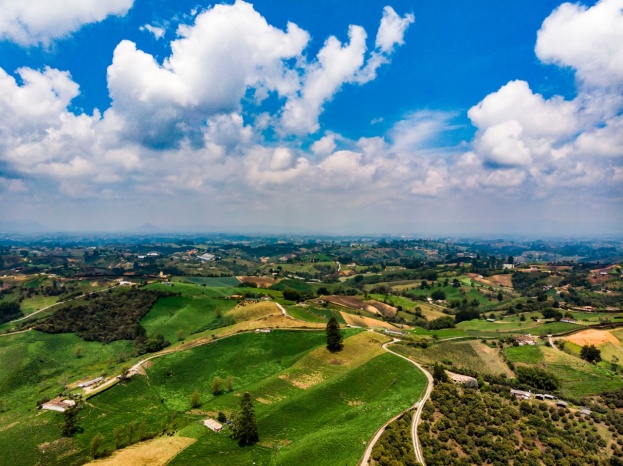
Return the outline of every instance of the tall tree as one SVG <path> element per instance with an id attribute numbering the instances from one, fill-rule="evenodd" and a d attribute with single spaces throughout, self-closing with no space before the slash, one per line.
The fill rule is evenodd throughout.
<path id="1" fill-rule="evenodd" d="M 76 404 L 76 405 L 66 409 L 64 412 L 64 420 L 62 432 L 62 435 L 66 437 L 70 437 L 74 435 L 78 428 L 78 413 L 81 408 L 81 404 Z"/>
<path id="2" fill-rule="evenodd" d="M 339 324 L 335 318 L 336 317 L 332 317 L 327 324 L 326 329 L 327 345 L 327 349 L 331 352 L 337 352 L 343 350 L 343 337 L 340 328 Z"/>
<path id="3" fill-rule="evenodd" d="M 253 404 L 249 393 L 245 393 L 242 397 L 240 411 L 234 416 L 232 429 L 234 439 L 236 439 L 241 446 L 254 444 L 259 440 L 257 420 L 256 419 Z"/>

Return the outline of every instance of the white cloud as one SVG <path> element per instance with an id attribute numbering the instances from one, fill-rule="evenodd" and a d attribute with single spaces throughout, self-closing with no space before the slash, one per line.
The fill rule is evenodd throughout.
<path id="1" fill-rule="evenodd" d="M 140 26 L 139 30 L 144 31 L 146 31 L 152 34 L 157 40 L 163 38 L 166 32 L 166 30 L 164 27 L 160 27 L 148 24 L 144 24 L 146 25 Z"/>
<path id="2" fill-rule="evenodd" d="M 64 37 L 78 30 L 82 25 L 99 22 L 112 15 L 121 16 L 126 14 L 133 4 L 133 0 L 30 0 L 26 1 L 18 0 L 0 0 L 0 40 L 8 40 L 23 45 L 48 44 L 55 39 Z"/>
<path id="3" fill-rule="evenodd" d="M 388 54 L 392 52 L 395 45 L 404 45 L 404 35 L 410 24 L 414 22 L 415 19 L 413 14 L 408 14 L 401 18 L 390 6 L 386 6 L 383 11 L 383 15 L 380 26 L 378 30 L 375 43 L 376 47 L 384 53 Z"/>
<path id="4" fill-rule="evenodd" d="M 334 134 L 328 134 L 314 142 L 311 147 L 311 151 L 315 154 L 326 154 L 330 153 L 334 151 L 336 147 L 335 136 Z"/>
<path id="5" fill-rule="evenodd" d="M 376 43 L 378 50 L 371 53 L 366 61 L 365 56 L 367 50 L 366 41 L 367 35 L 363 27 L 351 25 L 348 30 L 349 44 L 342 44 L 336 37 L 331 36 L 318 53 L 315 61 L 305 67 L 302 89 L 297 94 L 289 98 L 285 105 L 281 123 L 286 133 L 299 134 L 313 133 L 319 129 L 318 117 L 322 113 L 324 104 L 330 101 L 343 84 L 351 83 L 364 84 L 376 78 L 376 72 L 379 67 L 387 63 L 395 45 L 404 43 L 404 35 L 409 25 L 414 19 L 411 13 L 402 18 L 390 7 L 385 7 L 378 32 Z"/>
<path id="6" fill-rule="evenodd" d="M 271 90 L 282 96 L 292 94 L 299 86 L 298 73 L 286 66 L 285 61 L 300 56 L 309 40 L 309 34 L 292 23 L 288 23 L 286 32 L 269 25 L 263 17 L 248 3 L 238 1 L 232 5 L 218 5 L 198 15 L 192 25 L 181 25 L 178 30 L 179 38 L 171 43 L 172 54 L 160 64 L 151 55 L 136 49 L 134 42 L 122 41 L 115 50 L 113 62 L 108 71 L 108 82 L 113 103 L 112 110 L 129 125 L 126 137 L 131 138 L 138 133 L 143 136 L 141 142 L 156 147 L 176 146 L 183 137 L 200 138 L 200 127 L 205 119 L 217 114 L 235 111 L 241 107 L 241 101 L 250 87 L 260 96 Z"/>
<path id="7" fill-rule="evenodd" d="M 580 80 L 588 84 L 602 87 L 621 86 L 623 82 L 623 0 L 602 0 L 589 8 L 578 4 L 564 3 L 547 18 L 539 31 L 535 51 L 541 61 L 575 69 Z"/>

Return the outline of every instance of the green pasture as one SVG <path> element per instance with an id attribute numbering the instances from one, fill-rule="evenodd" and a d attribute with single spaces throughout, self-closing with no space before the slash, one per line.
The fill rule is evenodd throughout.
<path id="1" fill-rule="evenodd" d="M 504 349 L 504 353 L 507 359 L 511 362 L 516 363 L 533 364 L 537 364 L 543 360 L 543 354 L 540 347 L 536 346 L 524 345 L 525 346 L 509 347 Z"/>
<path id="2" fill-rule="evenodd" d="M 201 294 L 161 298 L 143 318 L 140 322 L 146 330 L 149 337 L 161 334 L 172 343 L 178 341 L 178 332 L 182 331 L 185 337 L 208 328 L 218 326 L 217 320 L 217 313 L 219 309 L 222 315 L 236 306 L 237 301 L 229 299 L 211 298 Z"/>
<path id="3" fill-rule="evenodd" d="M 208 287 L 235 287 L 239 285 L 240 281 L 235 277 L 183 277 L 183 280 L 186 282 L 197 285 L 202 285 Z"/>

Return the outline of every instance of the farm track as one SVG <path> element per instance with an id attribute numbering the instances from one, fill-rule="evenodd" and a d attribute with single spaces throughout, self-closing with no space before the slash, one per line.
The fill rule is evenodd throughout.
<path id="1" fill-rule="evenodd" d="M 425 403 L 429 398 L 433 388 L 433 379 L 430 373 L 419 364 L 412 360 L 389 349 L 387 346 L 401 340 L 397 339 L 393 339 L 392 341 L 381 345 L 384 350 L 406 360 L 415 366 L 424 373 L 428 381 L 425 393 L 416 403 L 389 420 L 379 428 L 369 443 L 367 448 L 362 458 L 358 464 L 360 466 L 368 466 L 373 448 L 376 443 L 388 425 L 410 410 L 415 409 L 411 430 L 412 441 L 416 459 L 420 464 L 425 465 L 425 463 L 417 434 L 417 429 Z"/>

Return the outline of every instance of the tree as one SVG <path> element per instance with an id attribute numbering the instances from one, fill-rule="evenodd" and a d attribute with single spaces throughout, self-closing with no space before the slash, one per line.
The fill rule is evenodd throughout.
<path id="1" fill-rule="evenodd" d="M 185 333 L 183 329 L 181 329 L 177 331 L 177 335 L 178 341 L 183 341 L 185 338 Z"/>
<path id="2" fill-rule="evenodd" d="M 62 431 L 62 435 L 66 437 L 71 437 L 79 429 L 77 424 L 78 420 L 78 413 L 81 408 L 81 404 L 77 404 L 69 408 L 64 411 L 64 421 Z"/>
<path id="3" fill-rule="evenodd" d="M 442 290 L 436 290 L 431 294 L 431 298 L 434 300 L 444 300 L 446 299 L 446 295 L 444 291 Z"/>
<path id="4" fill-rule="evenodd" d="M 233 432 L 233 438 L 236 439 L 241 446 L 250 445 L 254 444 L 259 440 L 257 420 L 256 419 L 253 404 L 249 393 L 245 393 L 242 398 L 241 402 L 240 411 L 234 416 L 232 428 Z"/>
<path id="5" fill-rule="evenodd" d="M 123 424 L 118 426 L 116 426 L 113 430 L 113 437 L 115 444 L 115 448 L 118 449 L 120 448 L 122 440 L 121 441 L 122 437 L 124 428 Z"/>
<path id="6" fill-rule="evenodd" d="M 436 383 L 445 382 L 449 379 L 444 369 L 441 365 L 437 364 L 434 364 L 433 369 L 433 378 L 435 382 Z"/>
<path id="7" fill-rule="evenodd" d="M 226 382 L 224 379 L 218 376 L 215 376 L 212 382 L 211 391 L 212 389 L 212 394 L 217 395 L 223 392 L 223 388 Z"/>
<path id="8" fill-rule="evenodd" d="M 201 404 L 201 395 L 199 391 L 200 390 L 195 390 L 189 397 L 190 403 L 192 408 L 197 408 L 202 405 Z"/>
<path id="9" fill-rule="evenodd" d="M 298 291 L 291 289 L 287 289 L 283 291 L 283 295 L 284 299 L 297 302 L 301 300 L 301 295 Z"/>
<path id="10" fill-rule="evenodd" d="M 580 354 L 581 358 L 589 362 L 593 363 L 597 363 L 601 361 L 601 351 L 593 345 L 584 345 L 581 350 Z"/>
<path id="11" fill-rule="evenodd" d="M 99 451 L 102 445 L 104 440 L 104 436 L 100 433 L 98 431 L 93 437 L 90 442 L 91 456 L 96 459 L 99 455 Z"/>
<path id="12" fill-rule="evenodd" d="M 503 301 L 503 295 L 500 291 L 497 296 L 497 300 L 500 302 Z"/>
<path id="13" fill-rule="evenodd" d="M 331 317 L 326 327 L 327 349 L 331 352 L 340 352 L 343 348 L 343 337 L 340 328 L 339 324 L 335 318 L 336 317 Z"/>

